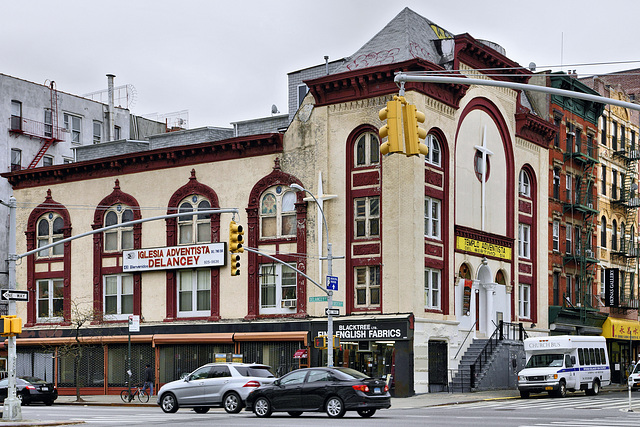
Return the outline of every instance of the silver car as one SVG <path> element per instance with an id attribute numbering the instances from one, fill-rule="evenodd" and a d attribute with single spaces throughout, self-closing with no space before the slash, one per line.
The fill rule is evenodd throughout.
<path id="1" fill-rule="evenodd" d="M 252 363 L 210 363 L 199 368 L 182 379 L 170 382 L 162 386 L 157 394 L 157 402 L 165 413 L 174 413 L 181 407 L 193 408 L 198 413 L 205 413 L 212 407 L 223 407 L 229 413 L 237 413 L 241 411 L 250 392 L 261 385 L 270 384 L 276 379 L 269 366 Z"/>

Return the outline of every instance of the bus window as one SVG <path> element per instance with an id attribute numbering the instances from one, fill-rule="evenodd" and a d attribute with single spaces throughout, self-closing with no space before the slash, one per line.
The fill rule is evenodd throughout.
<path id="1" fill-rule="evenodd" d="M 589 351 L 588 349 L 584 349 L 583 352 L 584 352 L 584 356 L 585 360 L 584 361 L 584 365 L 589 365 L 591 364 L 590 360 L 590 356 Z"/>
<path id="2" fill-rule="evenodd" d="M 584 359 L 583 350 L 584 349 L 580 348 L 578 350 L 578 355 L 579 363 L 580 365 L 584 365 Z"/>
<path id="3" fill-rule="evenodd" d="M 602 364 L 602 363 L 599 350 L 597 349 L 595 349 L 595 364 L 599 365 Z"/>
<path id="4" fill-rule="evenodd" d="M 595 357 L 595 349 L 591 348 L 590 350 L 589 348 L 591 363 L 589 364 L 596 364 Z"/>
<path id="5" fill-rule="evenodd" d="M 565 367 L 569 368 L 574 366 L 573 365 L 571 362 L 571 356 L 569 354 L 565 354 Z"/>
<path id="6" fill-rule="evenodd" d="M 606 364 L 607 363 L 605 355 L 605 351 L 602 347 L 599 352 L 601 352 L 600 353 L 602 364 Z"/>

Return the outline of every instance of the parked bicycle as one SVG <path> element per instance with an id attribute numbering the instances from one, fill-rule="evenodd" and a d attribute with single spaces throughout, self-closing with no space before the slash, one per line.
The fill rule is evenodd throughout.
<path id="1" fill-rule="evenodd" d="M 122 391 L 120 395 L 123 402 L 128 403 L 134 400 L 136 396 L 141 403 L 147 403 L 149 400 L 149 394 L 140 386 L 142 385 L 138 385 L 130 389 L 129 388 Z"/>

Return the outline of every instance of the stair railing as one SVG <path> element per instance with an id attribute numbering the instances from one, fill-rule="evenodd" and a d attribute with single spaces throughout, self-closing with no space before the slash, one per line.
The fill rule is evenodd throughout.
<path id="1" fill-rule="evenodd" d="M 469 336 L 475 329 L 476 323 L 477 325 L 477 320 L 476 320 L 469 331 L 468 332 L 458 350 L 454 358 L 454 359 L 458 359 L 457 358 L 465 343 Z"/>

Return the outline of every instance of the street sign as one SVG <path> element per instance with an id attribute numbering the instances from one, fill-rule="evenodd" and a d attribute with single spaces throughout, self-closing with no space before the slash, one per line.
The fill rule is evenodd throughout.
<path id="1" fill-rule="evenodd" d="M 337 291 L 338 289 L 338 277 L 336 276 L 327 276 L 326 279 L 326 287 L 328 290 L 332 290 Z"/>
<path id="2" fill-rule="evenodd" d="M 328 315 L 336 316 L 340 314 L 340 313 L 339 309 L 335 308 L 325 308 L 325 314 Z"/>
<path id="3" fill-rule="evenodd" d="M 29 301 L 29 298 L 28 291 L 8 290 L 2 290 L 0 294 L 3 300 L 14 301 L 21 301 L 25 302 Z"/>
<path id="4" fill-rule="evenodd" d="M 128 320 L 129 332 L 140 332 L 140 316 L 138 315 L 129 315 Z"/>
<path id="5" fill-rule="evenodd" d="M 343 307 L 343 301 L 339 301 L 333 300 L 332 303 L 333 306 L 336 307 Z"/>
<path id="6" fill-rule="evenodd" d="M 312 297 L 309 297 L 309 302 L 323 302 L 327 301 L 328 296 L 316 296 Z M 334 300 L 334 304 L 335 306 L 335 302 Z"/>

